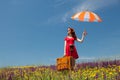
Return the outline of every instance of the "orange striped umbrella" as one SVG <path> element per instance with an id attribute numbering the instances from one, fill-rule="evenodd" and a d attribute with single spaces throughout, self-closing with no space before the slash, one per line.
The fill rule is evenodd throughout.
<path id="1" fill-rule="evenodd" d="M 71 17 L 73 20 L 76 20 L 84 22 L 101 22 L 102 21 L 100 17 L 96 14 L 90 11 L 81 11 L 83 12 L 79 12 L 75 14 Z"/>

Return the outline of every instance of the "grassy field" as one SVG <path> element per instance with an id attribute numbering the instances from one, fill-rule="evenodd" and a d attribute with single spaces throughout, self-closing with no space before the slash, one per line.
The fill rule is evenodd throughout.
<path id="1" fill-rule="evenodd" d="M 120 80 L 120 60 L 113 60 L 111 61 L 106 61 L 92 62 L 78 63 L 75 69 L 76 70 L 70 71 L 66 70 L 62 71 L 58 71 L 57 72 L 56 67 L 55 65 L 47 66 L 26 66 L 10 67 L 6 67 L 0 68 L 0 80 Z"/>

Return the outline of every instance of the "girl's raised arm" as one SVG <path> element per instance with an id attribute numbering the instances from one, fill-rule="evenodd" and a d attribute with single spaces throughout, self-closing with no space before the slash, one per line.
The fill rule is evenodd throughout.
<path id="1" fill-rule="evenodd" d="M 77 41 L 82 43 L 84 41 L 84 37 L 88 34 L 84 31 L 82 34 L 82 38 L 80 39 L 78 38 L 76 39 Z"/>

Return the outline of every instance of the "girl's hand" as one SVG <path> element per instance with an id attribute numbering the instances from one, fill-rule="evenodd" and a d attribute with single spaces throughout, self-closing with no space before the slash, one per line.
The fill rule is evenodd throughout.
<path id="1" fill-rule="evenodd" d="M 87 34 L 86 30 L 83 32 L 83 36 L 86 36 Z"/>

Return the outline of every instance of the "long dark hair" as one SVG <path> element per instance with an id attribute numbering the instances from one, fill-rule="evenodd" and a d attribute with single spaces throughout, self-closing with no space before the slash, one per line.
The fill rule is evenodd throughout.
<path id="1" fill-rule="evenodd" d="M 68 27 L 71 31 L 71 33 L 67 35 L 72 35 L 70 36 L 74 37 L 75 41 L 77 38 L 76 34 L 73 28 L 69 27 Z"/>

